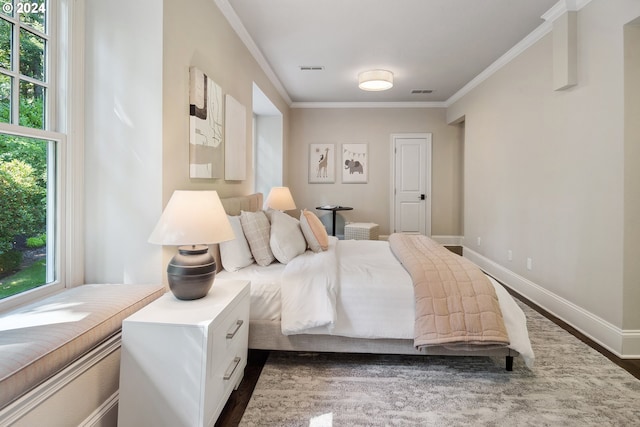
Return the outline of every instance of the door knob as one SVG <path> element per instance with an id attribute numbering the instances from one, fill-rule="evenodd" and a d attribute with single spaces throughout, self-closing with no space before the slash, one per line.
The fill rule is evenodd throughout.
<path id="1" fill-rule="evenodd" d="M 421 194 L 420 196 L 420 200 L 425 200 L 426 197 L 425 194 Z"/>

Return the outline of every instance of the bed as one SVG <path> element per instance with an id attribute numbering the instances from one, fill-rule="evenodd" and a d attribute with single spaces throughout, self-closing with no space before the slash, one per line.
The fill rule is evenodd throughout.
<path id="1" fill-rule="evenodd" d="M 218 266 L 217 278 L 242 279 L 251 280 L 251 304 L 249 334 L 249 349 L 315 352 L 351 352 L 356 353 L 467 356 L 491 356 L 504 357 L 507 369 L 511 371 L 514 357 L 521 356 L 528 367 L 533 366 L 534 356 L 528 336 L 525 315 L 506 290 L 492 278 L 488 277 L 498 299 L 509 343 L 496 346 L 464 346 L 434 345 L 415 347 L 414 327 L 416 314 L 413 279 L 390 249 L 388 241 L 340 240 L 328 235 L 327 250 L 315 252 L 305 246 L 301 253 L 279 256 L 284 262 L 262 262 L 258 265 L 259 257 L 230 268 L 223 269 L 223 256 L 229 265 L 229 248 L 223 244 L 213 250 Z M 262 193 L 246 196 L 223 198 L 222 203 L 234 227 L 238 227 L 240 212 L 259 212 L 262 208 Z M 281 229 L 280 223 L 273 219 L 273 231 Z M 241 228 L 234 228 L 237 236 L 245 237 Z"/>

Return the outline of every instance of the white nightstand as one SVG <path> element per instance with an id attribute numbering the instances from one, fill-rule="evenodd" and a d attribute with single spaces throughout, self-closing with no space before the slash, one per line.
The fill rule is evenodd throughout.
<path id="1" fill-rule="evenodd" d="M 247 358 L 250 297 L 248 281 L 216 280 L 207 297 L 192 301 L 180 301 L 169 292 L 123 321 L 118 422 L 119 427 L 134 426 L 213 426 L 233 389 L 237 387 L 242 379 Z"/>

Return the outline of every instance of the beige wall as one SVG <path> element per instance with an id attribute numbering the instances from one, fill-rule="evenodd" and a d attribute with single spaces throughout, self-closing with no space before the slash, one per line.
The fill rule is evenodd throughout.
<path id="1" fill-rule="evenodd" d="M 626 328 L 640 329 L 639 301 L 622 303 L 625 296 L 637 297 L 639 283 L 628 283 L 623 278 L 624 251 L 632 249 L 637 254 L 637 239 L 626 249 L 623 244 L 625 234 L 639 226 L 636 218 L 624 225 L 625 205 L 631 193 L 638 195 L 640 183 L 626 181 L 632 188 L 625 189 L 625 169 L 640 167 L 640 156 L 625 158 L 623 64 L 623 25 L 640 15 L 640 3 L 631 1 L 618 1 L 614 8 L 608 0 L 594 0 L 580 11 L 578 17 L 578 84 L 569 90 L 552 91 L 552 38 L 550 33 L 448 109 L 448 120 L 465 119 L 465 246 L 542 288 L 531 286 L 529 290 L 547 291 L 565 305 L 604 320 L 610 333 L 623 326 L 623 310 Z M 628 153 L 637 153 L 637 139 L 627 139 Z M 526 258 L 532 258 L 532 270 L 526 268 Z M 511 249 L 514 259 L 508 262 L 507 253 Z M 482 244 L 477 246 L 477 237 L 482 237 Z M 634 306 L 634 314 L 626 312 Z M 627 212 L 637 212 L 637 206 Z"/>
<path id="2" fill-rule="evenodd" d="M 278 94 L 257 63 L 212 0 L 190 0 L 188 8 L 181 2 L 168 0 L 164 2 L 163 87 L 163 202 L 167 202 L 175 189 L 214 189 L 222 196 L 249 194 L 253 189 L 252 146 L 252 97 L 254 81 L 283 114 L 284 129 L 287 129 L 288 106 Z M 233 181 L 198 179 L 189 178 L 189 154 L 188 145 L 189 123 L 188 113 L 189 103 L 189 66 L 197 66 L 221 87 L 225 95 L 229 94 L 246 107 L 247 144 L 247 179 L 243 181 Z"/>
<path id="3" fill-rule="evenodd" d="M 432 148 L 433 161 L 432 182 L 432 235 L 462 235 L 461 200 L 461 143 L 458 126 L 448 126 L 445 121 L 445 110 L 438 108 L 301 108 L 291 110 L 290 139 L 286 149 L 290 159 L 286 165 L 287 177 L 285 184 L 289 186 L 298 207 L 313 210 L 317 205 L 336 204 L 351 206 L 354 210 L 341 213 L 347 221 L 374 222 L 380 224 L 380 234 L 389 234 L 391 151 L 391 133 L 433 133 Z M 309 143 L 334 143 L 338 149 L 342 143 L 368 143 L 370 166 L 368 184 L 342 184 L 339 169 L 334 184 L 308 184 Z M 322 211 L 314 211 L 321 215 Z"/>
<path id="4" fill-rule="evenodd" d="M 283 113 L 284 143 L 287 139 L 288 107 L 245 46 L 212 0 L 191 0 L 188 7 L 182 2 L 168 0 L 164 3 L 163 40 L 163 137 L 162 190 L 164 207 L 175 189 L 215 190 L 223 197 L 248 194 L 254 191 L 253 185 L 254 179 L 252 164 L 252 105 L 253 83 L 254 81 L 271 101 Z M 243 181 L 232 181 L 189 178 L 189 157 L 188 141 L 189 129 L 189 66 L 197 66 L 221 87 L 225 95 L 229 94 L 246 107 L 247 156 L 246 161 L 247 179 Z M 175 251 L 168 247 L 163 253 L 164 263 L 168 262 Z"/>
<path id="5" fill-rule="evenodd" d="M 86 249 L 86 280 L 93 282 L 151 283 L 166 280 L 164 270 L 175 248 L 162 249 L 146 241 L 168 200 L 175 189 L 214 189 L 222 196 L 247 194 L 253 191 L 252 148 L 252 93 L 254 80 L 283 115 L 284 140 L 287 140 L 288 107 L 212 0 L 192 0 L 187 8 L 183 2 L 165 1 L 161 7 L 153 0 L 137 1 L 134 8 L 127 0 L 106 1 L 86 1 L 86 121 L 85 163 Z M 234 182 L 189 178 L 189 68 L 196 65 L 244 106 L 247 112 L 247 180 Z"/>
<path id="6" fill-rule="evenodd" d="M 640 261 L 640 206 L 640 133 L 640 17 L 624 27 L 625 58 L 624 79 L 625 103 L 625 132 L 624 136 L 625 146 L 624 156 L 625 160 L 624 169 L 625 202 L 624 208 L 624 294 L 623 327 L 629 329 L 638 329 L 640 325 Z"/>
<path id="7" fill-rule="evenodd" d="M 378 222 L 384 235 L 389 233 L 390 134 L 398 133 L 433 133 L 432 235 L 465 235 L 465 245 L 493 262 L 529 281 L 541 291 L 601 321 L 606 331 L 640 330 L 638 267 L 638 179 L 638 129 L 635 118 L 637 83 L 625 68 L 624 25 L 640 16 L 640 3 L 634 0 L 593 0 L 578 13 L 578 86 L 559 92 L 552 91 L 552 42 L 549 34 L 446 110 L 433 108 L 289 109 L 212 1 L 194 0 L 189 7 L 171 0 L 148 10 L 151 0 L 146 0 L 134 9 L 124 0 L 104 3 L 87 1 L 85 191 L 87 280 L 97 282 L 151 282 L 163 277 L 169 254 L 145 241 L 174 189 L 215 189 L 225 196 L 252 192 L 251 143 L 247 153 L 247 181 L 191 180 L 188 175 L 188 68 L 197 65 L 247 108 L 247 134 L 250 139 L 252 81 L 256 82 L 283 114 L 285 185 L 290 186 L 299 207 L 311 208 L 328 202 L 354 206 L 354 210 L 345 214 L 346 220 Z M 341 143 L 368 142 L 373 171 L 365 184 L 307 184 L 308 144 L 318 142 Z M 464 117 L 464 128 L 450 123 Z M 526 269 L 526 258 L 532 258 L 533 269 Z M 126 18 L 117 12 L 127 8 Z M 514 260 L 506 260 L 510 249 Z"/>

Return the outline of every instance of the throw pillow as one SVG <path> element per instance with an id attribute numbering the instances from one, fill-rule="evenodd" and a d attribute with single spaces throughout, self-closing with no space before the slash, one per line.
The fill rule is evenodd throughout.
<path id="1" fill-rule="evenodd" d="M 301 230 L 299 221 L 287 214 L 279 211 L 272 211 L 270 214 L 271 225 L 270 244 L 271 249 L 276 259 L 281 263 L 286 264 L 297 256 L 305 252 L 307 247 L 307 243 Z"/>
<path id="2" fill-rule="evenodd" d="M 328 248 L 328 235 L 324 226 L 319 219 L 314 213 L 305 209 L 301 211 L 300 222 L 301 229 L 310 249 L 314 252 L 326 251 Z"/>
<path id="3" fill-rule="evenodd" d="M 228 241 L 219 243 L 221 263 L 224 269 L 231 272 L 234 272 L 253 263 L 254 261 L 249 245 L 244 234 L 239 216 L 228 216 L 232 229 L 235 235 L 235 239 Z"/>
<path id="4" fill-rule="evenodd" d="M 243 231 L 249 245 L 252 254 L 257 264 L 261 266 L 266 266 L 272 263 L 275 259 L 270 248 L 270 224 L 268 219 L 264 212 L 260 211 L 254 212 L 241 211 L 240 219 Z"/>

